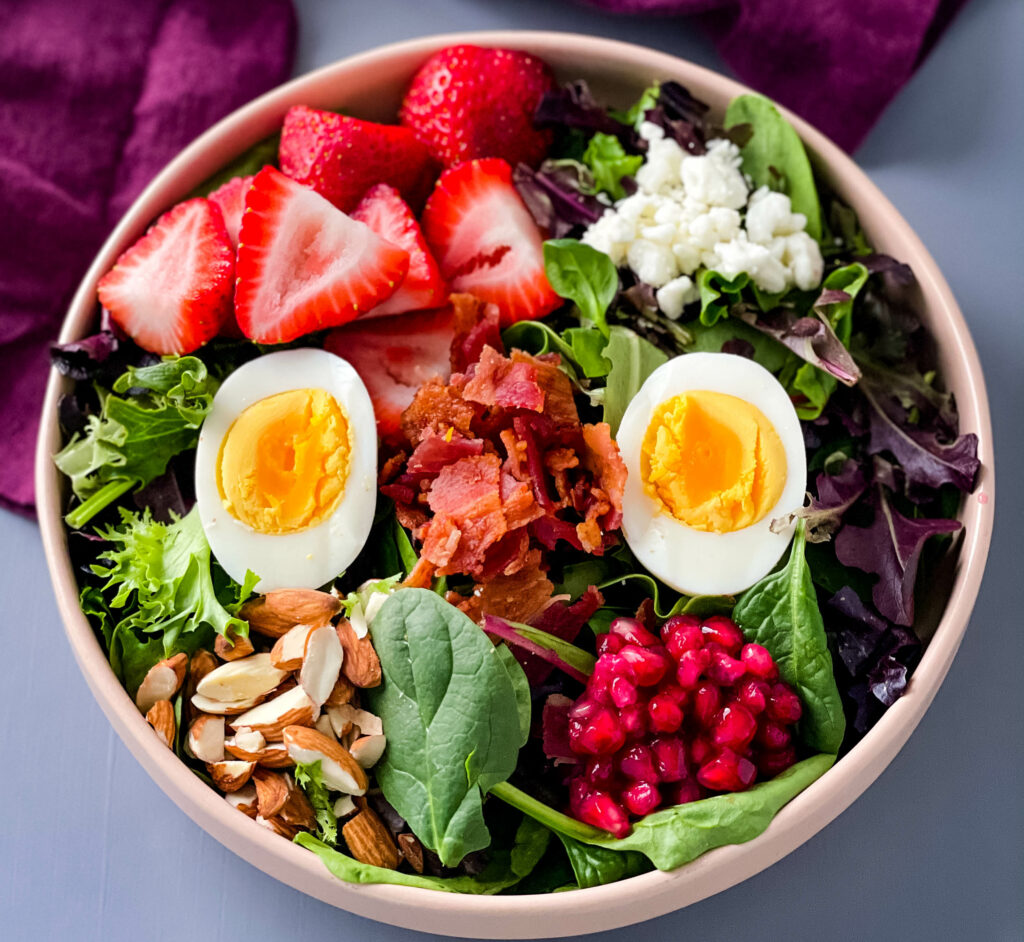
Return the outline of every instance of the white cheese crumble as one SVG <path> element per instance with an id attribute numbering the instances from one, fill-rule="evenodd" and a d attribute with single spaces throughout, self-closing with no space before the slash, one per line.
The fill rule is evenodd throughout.
<path id="1" fill-rule="evenodd" d="M 730 278 L 744 272 L 764 291 L 776 294 L 794 286 L 807 291 L 819 286 L 823 273 L 823 261 L 818 243 L 805 232 L 806 216 L 793 212 L 789 196 L 762 187 L 751 194 L 742 172 L 739 147 L 725 139 L 710 140 L 705 155 L 689 155 L 657 125 L 644 121 L 638 132 L 648 143 L 647 158 L 636 174 L 637 192 L 617 202 L 583 233 L 582 241 L 609 256 L 617 266 L 628 266 L 640 280 L 654 286 L 659 306 L 668 317 L 679 319 L 685 306 L 699 298 L 693 275 L 701 268 L 715 269 Z"/>

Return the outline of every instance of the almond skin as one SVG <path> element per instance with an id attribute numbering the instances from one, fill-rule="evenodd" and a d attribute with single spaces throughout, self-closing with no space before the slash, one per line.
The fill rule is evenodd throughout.
<path id="1" fill-rule="evenodd" d="M 216 656 L 226 661 L 233 661 L 246 657 L 254 652 L 254 647 L 248 637 L 236 636 L 233 632 L 230 638 L 223 635 L 218 634 L 215 640 L 214 649 Z"/>
<path id="2" fill-rule="evenodd" d="M 261 816 L 268 819 L 278 814 L 288 800 L 290 790 L 288 782 L 284 774 L 256 767 L 252 777 L 256 789 L 258 810 Z"/>
<path id="3" fill-rule="evenodd" d="M 297 625 L 276 640 L 271 651 L 271 662 L 280 669 L 290 671 L 301 669 L 309 635 L 315 630 L 311 625 Z"/>
<path id="4" fill-rule="evenodd" d="M 255 770 L 255 763 L 238 760 L 226 760 L 207 764 L 207 770 L 216 785 L 221 791 L 229 793 L 237 791 L 247 784 Z"/>
<path id="5" fill-rule="evenodd" d="M 149 710 L 146 715 L 146 720 L 169 749 L 173 747 L 176 731 L 176 724 L 173 705 L 169 700 L 158 700 Z"/>
<path id="6" fill-rule="evenodd" d="M 282 743 L 268 743 L 259 752 L 250 752 L 239 747 L 232 737 L 223 742 L 226 753 L 236 758 L 256 762 L 259 767 L 270 769 L 280 769 L 293 767 L 294 763 Z"/>
<path id="7" fill-rule="evenodd" d="M 424 855 L 422 846 L 417 838 L 411 832 L 398 835 L 397 842 L 402 855 L 416 873 L 422 874 L 424 870 Z"/>
<path id="8" fill-rule="evenodd" d="M 380 685 L 382 677 L 380 661 L 369 637 L 358 638 L 349 621 L 342 619 L 336 629 L 344 654 L 341 674 L 357 688 L 371 688 Z"/>
<path id="9" fill-rule="evenodd" d="M 373 810 L 366 808 L 345 823 L 342 828 L 342 834 L 353 857 L 363 863 L 388 869 L 397 869 L 401 860 L 399 851 L 389 831 Z"/>
<path id="10" fill-rule="evenodd" d="M 280 637 L 299 624 L 317 627 L 328 623 L 341 609 L 340 600 L 331 594 L 309 589 L 279 589 L 245 602 L 238 615 L 249 622 L 251 628 L 261 634 L 275 639 Z"/>
<path id="11" fill-rule="evenodd" d="M 247 727 L 260 732 L 268 742 L 282 741 L 285 728 L 293 726 L 311 726 L 316 718 L 316 708 L 302 687 L 295 686 L 256 707 L 241 714 L 230 722 L 231 727 L 235 729 Z"/>

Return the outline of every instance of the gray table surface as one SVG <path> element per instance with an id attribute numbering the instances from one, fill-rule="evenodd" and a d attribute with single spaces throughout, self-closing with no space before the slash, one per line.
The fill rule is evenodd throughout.
<path id="1" fill-rule="evenodd" d="M 868 792 L 822 833 L 769 870 L 721 895 L 635 928 L 593 936 L 604 939 L 697 937 L 705 940 L 792 939 L 1010 940 L 1024 938 L 1024 845 L 1021 680 L 1024 569 L 1015 528 L 1024 523 L 1020 468 L 1024 465 L 1024 287 L 1021 215 L 1024 210 L 1024 5 L 1017 0 L 974 0 L 875 128 L 857 159 L 915 227 L 944 270 L 972 329 L 988 379 L 998 444 L 999 514 L 988 570 L 969 631 L 945 684 L 906 747 Z M 92 699 L 64 642 L 35 523 L 0 512 L 0 624 L 7 667 L 0 669 L 0 741 L 7 770 L 0 777 L 0 940 L 202 940 L 358 939 L 405 942 L 429 936 L 391 928 L 339 911 L 281 885 L 225 850 L 181 813 L 131 758 Z M 378 0 L 371 4 L 299 0 L 300 35 L 297 73 L 387 41 L 452 30 L 507 27 L 578 30 L 647 44 L 724 71 L 712 47 L 683 20 L 614 18 L 556 0 Z"/>

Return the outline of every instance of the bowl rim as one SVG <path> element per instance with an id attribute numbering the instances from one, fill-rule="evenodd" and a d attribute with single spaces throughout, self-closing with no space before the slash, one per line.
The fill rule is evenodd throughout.
<path id="1" fill-rule="evenodd" d="M 61 481 L 51 457 L 58 447 L 57 400 L 69 382 L 51 369 L 45 393 L 35 465 L 38 517 L 48 567 L 68 641 L 90 690 L 124 743 L 158 785 L 198 825 L 239 856 L 280 881 L 342 909 L 397 926 L 459 937 L 510 938 L 579 934 L 621 927 L 678 909 L 740 883 L 790 853 L 836 818 L 877 778 L 907 740 L 936 693 L 959 646 L 981 584 L 994 521 L 994 471 L 991 419 L 981 366 L 968 327 L 942 274 L 911 227 L 850 157 L 804 120 L 783 108 L 820 167 L 841 174 L 858 192 L 857 205 L 874 204 L 885 217 L 890 241 L 900 242 L 937 319 L 949 331 L 943 345 L 959 362 L 958 402 L 962 426 L 977 433 L 982 467 L 975 491 L 964 500 L 960 516 L 966 528 L 953 588 L 940 621 L 906 693 L 836 765 L 782 808 L 764 833 L 748 843 L 717 848 L 671 873 L 656 871 L 613 884 L 561 894 L 482 897 L 393 885 L 348 885 L 332 876 L 313 853 L 278 837 L 234 810 L 158 740 L 117 680 L 80 606 L 61 515 Z M 95 284 L 123 247 L 172 201 L 189 192 L 179 183 L 204 164 L 203 156 L 225 138 L 242 140 L 236 154 L 260 139 L 257 131 L 313 87 L 405 57 L 421 57 L 453 42 L 522 48 L 547 58 L 576 58 L 606 69 L 643 67 L 653 77 L 671 76 L 703 96 L 728 98 L 752 90 L 736 81 L 675 56 L 630 43 L 569 32 L 518 30 L 490 30 L 438 34 L 375 47 L 292 79 L 229 114 L 186 147 L 147 185 L 104 242 L 70 302 L 58 341 L 65 342 L 84 335 L 94 314 Z"/>

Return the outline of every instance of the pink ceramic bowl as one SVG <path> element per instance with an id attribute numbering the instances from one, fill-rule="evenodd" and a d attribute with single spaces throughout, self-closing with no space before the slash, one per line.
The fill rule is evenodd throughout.
<path id="1" fill-rule="evenodd" d="M 956 394 L 963 431 L 977 433 L 982 467 L 978 485 L 962 509 L 965 537 L 952 578 L 952 591 L 908 691 L 857 746 L 833 768 L 781 810 L 765 833 L 747 844 L 722 847 L 671 873 L 656 872 L 599 888 L 537 896 L 472 897 L 392 885 L 351 885 L 333 878 L 315 855 L 268 832 L 231 808 L 159 742 L 113 674 L 80 606 L 61 517 L 63 485 L 50 459 L 59 446 L 57 402 L 68 383 L 54 372 L 46 391 L 36 469 L 39 518 L 49 567 L 69 642 L 92 692 L 126 745 L 166 793 L 188 815 L 224 845 L 273 877 L 335 906 L 390 924 L 451 936 L 498 938 L 573 935 L 618 927 L 667 913 L 737 884 L 788 854 L 839 815 L 875 780 L 910 736 L 936 693 L 961 642 L 981 581 L 993 524 L 992 435 L 984 379 L 974 346 L 951 291 L 924 246 L 888 200 L 841 150 L 806 123 L 789 114 L 825 179 L 855 210 L 875 247 L 912 265 L 920 285 L 924 320 L 938 343 L 943 377 Z M 73 298 L 60 339 L 68 342 L 93 330 L 97 279 L 157 215 L 246 148 L 278 130 L 289 106 L 300 104 L 346 111 L 373 120 L 393 121 L 405 85 L 417 66 L 434 50 L 457 41 L 527 49 L 549 62 L 562 79 L 585 77 L 600 100 L 625 105 L 655 79 L 676 79 L 720 113 L 732 97 L 748 90 L 736 82 L 676 58 L 637 46 L 579 35 L 538 32 L 486 32 L 432 37 L 388 46 L 349 58 L 290 82 L 230 115 L 198 139 L 165 168 L 133 205 L 102 248 Z"/>

